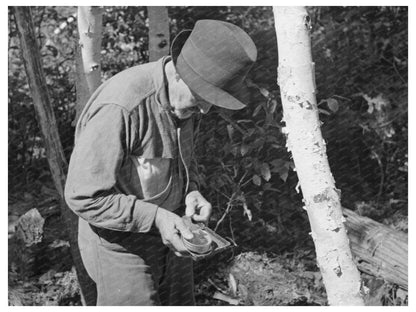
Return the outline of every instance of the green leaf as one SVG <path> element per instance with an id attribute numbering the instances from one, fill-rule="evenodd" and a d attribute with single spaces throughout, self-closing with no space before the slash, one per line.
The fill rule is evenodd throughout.
<path id="1" fill-rule="evenodd" d="M 269 113 L 272 114 L 275 112 L 277 105 L 277 101 L 274 99 L 272 99 L 269 104 Z"/>
<path id="2" fill-rule="evenodd" d="M 281 178 L 285 183 L 287 179 L 290 166 L 290 162 L 280 159 L 276 159 L 269 163 L 273 166 L 272 167 L 271 172 L 278 173 L 280 178 Z"/>
<path id="3" fill-rule="evenodd" d="M 329 114 L 331 113 L 323 109 L 319 108 L 319 110 L 318 108 L 319 112 L 327 115 L 331 115 Z"/>
<path id="4" fill-rule="evenodd" d="M 252 180 L 255 185 L 260 186 L 261 184 L 261 180 L 260 176 L 256 175 L 253 175 Z"/>
<path id="5" fill-rule="evenodd" d="M 286 170 L 286 171 L 279 173 L 280 178 L 284 181 L 282 182 L 286 182 L 288 175 L 289 170 Z"/>
<path id="6" fill-rule="evenodd" d="M 261 170 L 261 174 L 263 178 L 265 181 L 269 181 L 271 177 L 271 173 L 270 168 L 268 164 L 269 163 L 263 163 L 260 170 Z"/>
<path id="7" fill-rule="evenodd" d="M 337 100 L 333 98 L 330 98 L 326 100 L 327 102 L 328 108 L 333 112 L 334 112 L 338 111 L 339 107 L 339 104 Z"/>
<path id="8" fill-rule="evenodd" d="M 261 105 L 258 105 L 253 112 L 252 116 L 254 117 L 257 116 L 257 115 L 262 107 Z"/>
<path id="9" fill-rule="evenodd" d="M 241 119 L 242 120 L 237 120 L 237 123 L 253 123 L 253 120 Z"/>
<path id="10" fill-rule="evenodd" d="M 230 140 L 232 141 L 233 139 L 234 129 L 232 125 L 227 125 L 227 132 Z"/>
<path id="11" fill-rule="evenodd" d="M 268 98 L 270 93 L 267 89 L 263 88 L 259 88 L 260 93 L 265 97 Z"/>
<path id="12" fill-rule="evenodd" d="M 242 146 L 241 144 L 240 151 L 241 155 L 244 157 L 250 150 L 250 149 L 249 145 L 243 144 Z"/>

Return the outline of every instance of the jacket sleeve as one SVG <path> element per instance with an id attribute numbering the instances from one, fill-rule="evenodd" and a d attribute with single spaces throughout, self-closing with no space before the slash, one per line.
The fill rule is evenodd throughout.
<path id="1" fill-rule="evenodd" d="M 98 227 L 121 231 L 146 232 L 152 227 L 158 206 L 142 201 L 132 195 L 126 195 L 118 192 L 116 187 L 117 175 L 123 162 L 128 155 L 137 137 L 138 126 L 135 121 L 125 109 L 115 104 L 105 104 L 91 115 L 78 136 L 70 161 L 65 190 L 65 198 L 68 205 L 76 214 L 91 224 Z"/>

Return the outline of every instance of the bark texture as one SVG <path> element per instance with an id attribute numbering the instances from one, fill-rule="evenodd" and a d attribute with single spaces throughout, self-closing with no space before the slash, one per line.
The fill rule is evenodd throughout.
<path id="1" fill-rule="evenodd" d="M 38 44 L 36 40 L 30 7 L 15 6 L 15 15 L 20 35 L 21 49 L 31 94 L 34 104 L 37 120 L 41 129 L 47 158 L 54 184 L 61 198 L 61 203 L 62 215 L 67 228 L 73 259 L 77 270 L 77 274 L 81 289 L 82 294 L 88 304 L 93 304 L 88 299 L 89 290 L 86 281 L 90 281 L 81 260 L 76 238 L 78 225 L 77 219 L 67 206 L 64 200 L 64 187 L 66 178 L 67 162 L 64 155 L 59 135 L 55 116 L 48 92 L 42 65 Z"/>
<path id="2" fill-rule="evenodd" d="M 29 7 L 21 7 L 15 6 L 15 12 L 16 20 L 20 34 L 21 49 L 27 76 L 33 101 L 37 119 L 43 136 L 47 159 L 55 186 L 60 196 L 63 198 L 65 179 L 65 172 L 67 169 L 67 165 L 60 139 L 56 120 L 51 102 L 48 94 L 47 87 L 41 62 L 41 58 L 38 45 Z"/>
<path id="3" fill-rule="evenodd" d="M 330 305 L 364 305 L 361 290 L 360 274 L 354 262 L 344 224 L 344 219 L 340 202 L 340 191 L 336 189 L 335 182 L 330 169 L 326 153 L 326 147 L 322 136 L 315 93 L 314 70 L 311 53 L 310 30 L 310 19 L 304 7 L 273 7 L 278 45 L 279 62 L 278 75 L 284 115 L 283 121 L 287 124 L 284 130 L 287 135 L 287 148 L 292 154 L 303 195 L 303 199 L 311 226 L 311 233 L 315 246 L 318 264 L 322 274 Z"/>
<path id="4" fill-rule="evenodd" d="M 345 224 L 350 241 L 353 254 L 359 270 L 373 276 L 380 277 L 389 282 L 396 284 L 406 290 L 408 290 L 408 234 L 394 230 L 369 218 L 361 216 L 348 209 L 344 208 L 343 213 L 346 219 Z"/>
<path id="5" fill-rule="evenodd" d="M 164 56 L 168 55 L 170 46 L 169 41 L 169 23 L 168 12 L 167 7 L 163 6 L 149 6 L 147 7 L 149 22 L 149 61 L 155 61 Z"/>
<path id="6" fill-rule="evenodd" d="M 77 120 L 82 110 L 89 98 L 101 83 L 101 67 L 100 63 L 101 55 L 102 29 L 102 8 L 89 6 L 79 6 L 77 15 L 79 38 L 79 43 L 76 54 L 76 66 L 77 78 L 76 82 L 77 92 L 77 105 L 75 123 Z"/>

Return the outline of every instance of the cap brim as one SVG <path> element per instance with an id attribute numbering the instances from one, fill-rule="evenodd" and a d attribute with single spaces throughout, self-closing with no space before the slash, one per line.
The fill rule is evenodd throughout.
<path id="1" fill-rule="evenodd" d="M 241 101 L 247 102 L 249 95 L 248 87 L 244 83 L 234 87 L 233 95 L 217 87 L 206 81 L 189 66 L 183 58 L 181 54 L 178 55 L 176 63 L 176 69 L 181 78 L 190 89 L 210 104 L 232 110 L 238 110 L 247 106 Z"/>

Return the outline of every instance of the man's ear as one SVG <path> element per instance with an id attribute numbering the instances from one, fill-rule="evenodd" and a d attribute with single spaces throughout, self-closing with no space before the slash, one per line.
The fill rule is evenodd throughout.
<path id="1" fill-rule="evenodd" d="M 178 72 L 177 72 L 175 64 L 173 64 L 172 69 L 173 67 L 176 82 L 178 82 L 182 79 L 181 78 Z"/>
<path id="2" fill-rule="evenodd" d="M 174 78 L 176 82 L 180 82 L 179 81 L 181 78 L 178 73 L 176 69 L 175 64 L 171 61 L 170 61 L 165 65 L 166 71 L 166 73 L 168 77 Z"/>

